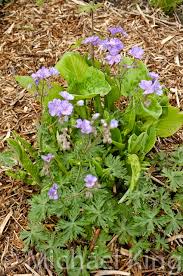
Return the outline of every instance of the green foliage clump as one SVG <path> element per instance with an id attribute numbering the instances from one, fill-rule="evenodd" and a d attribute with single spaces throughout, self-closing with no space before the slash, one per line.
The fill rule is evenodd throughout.
<path id="1" fill-rule="evenodd" d="M 34 146 L 14 132 L 7 142 L 10 149 L 0 154 L 0 163 L 7 174 L 26 183 L 38 186 L 39 192 L 30 199 L 29 223 L 28 229 L 21 234 L 26 250 L 33 247 L 46 254 L 47 258 L 53 263 L 58 275 L 63 275 L 66 270 L 68 275 L 89 275 L 94 270 L 108 268 L 112 253 L 108 244 L 115 234 L 120 245 L 127 246 L 135 259 L 150 250 L 170 250 L 167 237 L 178 233 L 183 226 L 183 202 L 182 197 L 183 183 L 182 174 L 183 152 L 181 147 L 166 159 L 161 154 L 153 159 L 156 170 L 164 180 L 162 187 L 152 180 L 157 178 L 148 174 L 149 162 L 147 155 L 155 144 L 157 137 L 167 137 L 173 134 L 183 125 L 183 113 L 169 104 L 167 95 L 159 83 L 157 74 L 150 75 L 145 65 L 140 59 L 139 53 L 135 53 L 132 57 L 124 57 L 116 68 L 111 68 L 103 62 L 82 55 L 78 52 L 71 52 L 63 55 L 54 68 L 42 68 L 31 76 L 16 76 L 17 82 L 32 93 L 36 94 L 42 108 L 40 116 L 36 142 Z M 60 77 L 64 78 L 64 88 L 58 80 Z M 175 259 L 182 251 L 177 249 L 174 255 Z M 137 48 L 133 50 L 142 53 L 142 49 Z M 110 40 L 117 43 L 119 47 L 119 40 Z M 126 100 L 120 105 L 121 98 Z"/>
<path id="2" fill-rule="evenodd" d="M 181 0 L 150 0 L 150 4 L 154 5 L 153 6 L 161 8 L 165 13 L 170 13 L 174 11 L 179 4 L 183 3 L 183 1 Z"/>

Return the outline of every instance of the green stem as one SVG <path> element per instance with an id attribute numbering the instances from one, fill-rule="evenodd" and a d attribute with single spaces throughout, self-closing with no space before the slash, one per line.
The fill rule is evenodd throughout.
<path id="1" fill-rule="evenodd" d="M 92 37 L 94 34 L 94 13 L 92 9 L 91 10 L 91 23 L 92 33 Z M 93 66 L 94 64 L 94 45 L 91 45 L 91 55 Z"/>
<path id="2" fill-rule="evenodd" d="M 94 101 L 95 111 L 101 114 L 102 117 L 103 114 L 103 108 L 101 103 L 101 99 L 100 95 L 97 95 L 94 99 Z"/>
<path id="3" fill-rule="evenodd" d="M 87 107 L 86 106 L 82 106 L 80 107 L 75 107 L 75 109 L 77 113 L 82 119 L 86 119 L 87 117 Z"/>
<path id="4" fill-rule="evenodd" d="M 127 191 L 119 201 L 118 204 L 120 204 L 124 202 L 130 193 L 131 191 L 130 187 Z"/>
<path id="5" fill-rule="evenodd" d="M 81 170 L 81 166 L 80 164 L 77 176 L 75 180 L 74 185 L 78 183 L 77 182 L 80 176 Z"/>
<path id="6" fill-rule="evenodd" d="M 67 170 L 64 165 L 58 157 L 59 156 L 55 156 L 55 159 L 59 167 L 63 173 L 64 174 L 68 173 L 67 172 Z"/>

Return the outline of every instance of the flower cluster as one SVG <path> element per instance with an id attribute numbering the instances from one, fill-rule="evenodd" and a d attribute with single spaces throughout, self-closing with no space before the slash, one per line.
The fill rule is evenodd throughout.
<path id="1" fill-rule="evenodd" d="M 120 63 L 121 59 L 121 52 L 124 48 L 124 46 L 120 39 L 118 38 L 113 38 L 115 37 L 105 39 L 101 39 L 97 36 L 92 36 L 87 38 L 82 42 L 85 44 L 90 44 L 94 46 L 98 46 L 100 48 L 99 49 L 107 51 L 107 54 L 105 58 L 109 65 L 114 66 L 112 65 L 116 64 Z M 144 51 L 141 47 L 137 46 L 133 46 L 129 51 L 128 53 L 132 56 L 137 59 L 141 59 L 144 53 Z M 121 34 L 125 37 L 127 37 L 128 36 L 124 29 L 120 27 L 112 27 L 108 29 L 111 34 L 112 35 Z"/>
<path id="2" fill-rule="evenodd" d="M 151 72 L 150 71 L 149 76 L 152 80 L 141 80 L 140 85 L 139 83 L 140 88 L 144 90 L 144 93 L 142 94 L 146 95 L 153 94 L 153 93 L 159 95 L 160 97 L 163 93 L 163 90 L 161 85 L 158 80 L 159 76 L 159 75 L 153 72 Z"/>
<path id="3" fill-rule="evenodd" d="M 48 192 L 48 196 L 49 198 L 54 200 L 58 200 L 59 196 L 58 195 L 58 185 L 55 183 L 54 183 L 51 188 L 50 188 Z"/>
<path id="4" fill-rule="evenodd" d="M 59 74 L 59 73 L 57 69 L 53 67 L 49 68 L 47 68 L 43 66 L 44 67 L 42 67 L 35 73 L 34 73 L 31 75 L 37 85 L 38 85 L 40 80 L 46 79 L 52 76 L 60 75 Z"/>
<path id="5" fill-rule="evenodd" d="M 80 119 L 77 119 L 76 122 L 76 128 L 80 129 L 83 134 L 89 134 L 93 132 L 93 128 L 90 121 L 85 119 L 84 120 Z"/>
<path id="6" fill-rule="evenodd" d="M 112 34 L 110 35 L 122 34 L 124 37 L 128 37 L 128 35 L 125 30 L 121 27 L 110 27 L 109 29 L 108 27 L 108 31 Z"/>
<path id="7" fill-rule="evenodd" d="M 51 116 L 57 116 L 59 117 L 64 116 L 68 116 L 72 114 L 73 110 L 73 105 L 67 100 L 54 99 L 48 103 L 49 112 Z"/>
<path id="8" fill-rule="evenodd" d="M 97 36 L 93 36 L 86 38 L 83 42 L 84 44 L 88 44 L 88 43 L 94 46 L 98 46 L 99 48 L 99 49 L 107 51 L 106 59 L 108 63 L 112 66 L 112 65 L 117 64 L 121 61 L 121 57 L 120 53 L 122 49 L 123 51 L 124 46 L 120 39 L 116 38 L 112 37 L 114 38 L 101 39 Z M 112 35 L 119 34 L 119 33 L 125 36 L 126 38 L 127 34 L 121 27 L 112 27 L 108 29 L 110 30 L 109 31 Z"/>
<path id="9" fill-rule="evenodd" d="M 106 59 L 108 63 L 112 66 L 112 65 L 117 64 L 121 61 L 121 57 L 120 53 L 122 49 L 123 51 L 124 46 L 120 39 L 116 38 L 109 38 L 111 39 L 106 39 L 101 41 L 100 44 L 101 49 L 107 50 L 108 53 L 107 54 Z"/>

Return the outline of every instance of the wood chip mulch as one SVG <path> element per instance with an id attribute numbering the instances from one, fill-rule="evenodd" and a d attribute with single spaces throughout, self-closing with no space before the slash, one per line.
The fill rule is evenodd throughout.
<path id="1" fill-rule="evenodd" d="M 83 2 L 76 0 L 51 0 L 39 8 L 34 1 L 21 0 L 10 3 L 0 8 L 0 117 L 0 150 L 6 149 L 6 140 L 14 129 L 23 136 L 33 141 L 35 137 L 37 120 L 39 112 L 39 106 L 34 97 L 18 86 L 15 81 L 14 76 L 18 74 L 23 75 L 29 75 L 37 70 L 42 66 L 53 66 L 64 52 L 68 51 L 73 43 L 79 38 L 88 36 L 91 31 L 90 19 L 88 15 L 78 12 L 78 4 Z M 162 81 L 170 90 L 170 96 L 171 102 L 183 109 L 183 27 L 177 15 L 170 17 L 166 16 L 159 10 L 153 10 L 147 6 L 132 4 L 127 6 L 122 3 L 117 7 L 110 3 L 106 2 L 95 14 L 95 33 L 107 35 L 107 30 L 109 26 L 121 25 L 128 32 L 129 36 L 124 42 L 126 46 L 126 51 L 134 44 L 141 45 L 145 50 L 145 61 L 150 69 L 159 73 Z M 34 258 L 40 261 L 42 256 L 33 252 L 26 254 L 22 251 L 23 245 L 19 237 L 19 232 L 27 226 L 27 199 L 31 197 L 33 192 L 31 188 L 6 176 L 1 171 L 0 182 L 0 275 L 10 276 L 23 274 L 27 275 L 54 275 L 51 265 L 46 266 L 40 265 L 35 266 Z M 131 272 L 131 275 L 169 275 L 166 266 L 161 270 L 154 270 L 145 266 L 142 261 L 141 267 L 134 265 L 129 269 L 129 253 L 121 249 L 122 260 L 121 267 L 123 271 Z M 183 133 L 181 129 L 174 137 L 164 141 L 164 146 L 183 143 Z M 158 264 L 157 255 L 150 258 L 155 258 Z M 115 270 L 120 268 L 113 265 Z"/>

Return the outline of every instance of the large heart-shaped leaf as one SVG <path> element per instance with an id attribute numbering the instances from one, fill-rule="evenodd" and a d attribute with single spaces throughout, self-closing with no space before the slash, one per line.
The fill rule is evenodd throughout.
<path id="1" fill-rule="evenodd" d="M 83 81 L 86 71 L 88 68 L 89 67 L 85 60 L 86 59 L 79 54 L 80 53 L 74 52 L 67 52 L 69 53 L 65 53 L 58 63 L 55 66 L 55 67 L 60 73 L 64 78 L 66 80 L 71 83 L 76 82 L 76 83 L 81 82 Z"/>
<path id="2" fill-rule="evenodd" d="M 100 94 L 98 95 L 103 96 L 107 94 L 111 89 L 110 85 L 108 83 L 105 79 L 105 77 L 104 73 L 97 69 L 91 66 L 86 70 L 83 82 L 80 83 L 78 88 L 79 88 L 78 94 L 89 95 L 95 95 Z"/>
<path id="3" fill-rule="evenodd" d="M 71 53 L 66 53 L 56 65 L 55 67 L 68 82 L 68 89 L 70 93 L 74 94 L 76 100 L 81 99 L 88 99 L 94 97 L 98 94 L 102 96 L 106 95 L 110 90 L 111 88 L 107 81 L 106 81 L 104 73 L 96 68 L 88 65 L 84 57 L 82 57 L 79 53 L 73 52 L 69 52 Z"/>
<path id="4" fill-rule="evenodd" d="M 166 116 L 159 120 L 157 127 L 157 136 L 163 137 L 167 137 L 173 135 L 183 124 L 183 112 L 180 112 L 178 108 L 171 106 L 168 107 L 168 111 L 166 115 Z"/>

